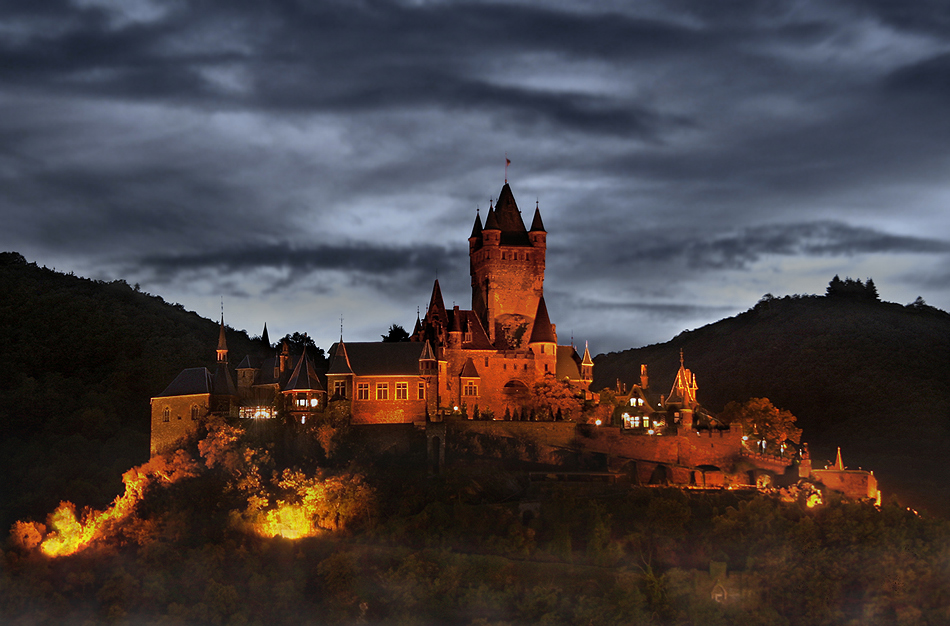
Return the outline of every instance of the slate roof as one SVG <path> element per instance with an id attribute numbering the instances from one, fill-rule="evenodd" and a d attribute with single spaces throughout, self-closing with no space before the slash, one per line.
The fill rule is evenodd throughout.
<path id="1" fill-rule="evenodd" d="M 345 343 L 344 352 L 348 356 L 349 372 L 333 370 L 337 363 L 338 346 L 343 346 L 342 342 L 330 347 L 334 354 L 333 364 L 328 374 L 341 374 L 352 373 L 359 376 L 418 376 L 420 371 L 419 361 L 422 356 L 427 344 L 423 342 L 381 342 Z"/>
<path id="2" fill-rule="evenodd" d="M 482 223 L 479 215 L 477 212 L 475 220 L 470 238 L 481 238 L 482 234 Z"/>
<path id="3" fill-rule="evenodd" d="M 219 337 L 218 343 L 217 350 L 228 350 L 227 346 L 225 334 L 224 319 L 222 314 L 220 326 Z"/>
<path id="4" fill-rule="evenodd" d="M 237 396 L 237 390 L 226 364 L 227 363 L 219 363 L 212 377 L 212 393 L 215 395 L 224 395 Z"/>
<path id="5" fill-rule="evenodd" d="M 580 367 L 581 359 L 573 346 L 557 346 L 556 351 L 556 376 L 558 380 L 562 380 L 566 378 L 573 380 L 581 380 Z"/>
<path id="6" fill-rule="evenodd" d="M 204 367 L 184 369 L 157 397 L 166 397 L 201 394 L 211 394 L 213 389 L 213 379 L 212 375 L 208 369 Z"/>
<path id="7" fill-rule="evenodd" d="M 536 208 L 530 230 L 532 232 L 546 232 L 542 221 L 540 212 L 537 206 Z"/>
<path id="8" fill-rule="evenodd" d="M 522 245 L 527 246 L 531 245 L 523 220 L 508 183 L 505 183 L 495 205 L 494 216 L 497 221 L 498 228 L 502 231 L 500 241 L 501 245 Z"/>
<path id="9" fill-rule="evenodd" d="M 254 355 L 246 355 L 237 367 L 237 369 L 257 369 L 261 368 L 265 357 Z"/>
<path id="10" fill-rule="evenodd" d="M 341 338 L 341 341 L 333 345 L 330 350 L 332 355 L 330 366 L 327 372 L 328 375 L 335 374 L 350 374 L 354 373 L 349 359 L 347 347 Z"/>
<path id="11" fill-rule="evenodd" d="M 309 391 L 313 390 L 324 391 L 324 388 L 320 381 L 317 373 L 311 360 L 306 357 L 306 346 L 303 353 L 298 359 L 296 366 L 287 381 L 283 387 L 283 391 Z"/>
<path id="12" fill-rule="evenodd" d="M 556 343 L 556 337 L 548 314 L 543 296 L 540 297 L 529 343 L 537 343 L 541 342 Z"/>
<path id="13" fill-rule="evenodd" d="M 455 309 L 448 313 L 452 318 L 451 322 L 453 329 L 457 321 L 460 331 L 471 334 L 471 341 L 463 341 L 462 345 L 463 349 L 482 350 L 491 350 L 495 349 L 481 323 L 477 315 L 474 311 L 468 310 Z"/>

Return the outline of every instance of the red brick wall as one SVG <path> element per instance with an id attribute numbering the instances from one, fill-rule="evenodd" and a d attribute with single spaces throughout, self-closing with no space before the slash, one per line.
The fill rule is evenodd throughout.
<path id="1" fill-rule="evenodd" d="M 353 382 L 351 412 L 353 424 L 409 423 L 425 420 L 426 400 L 419 400 L 417 389 L 419 382 L 425 382 L 424 378 L 416 376 L 396 377 L 378 377 L 362 376 L 354 378 Z M 402 400 L 396 399 L 396 383 L 406 383 L 408 387 L 408 399 Z M 377 400 L 377 383 L 388 383 L 388 398 L 384 400 Z M 369 383 L 369 400 L 359 400 L 359 387 L 361 383 Z"/>

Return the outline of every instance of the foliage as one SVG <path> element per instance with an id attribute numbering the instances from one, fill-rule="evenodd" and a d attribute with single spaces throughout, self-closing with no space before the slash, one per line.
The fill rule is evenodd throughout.
<path id="1" fill-rule="evenodd" d="M 312 338 L 305 333 L 295 332 L 292 334 L 288 334 L 278 341 L 278 346 L 285 342 L 287 343 L 291 353 L 296 355 L 302 354 L 305 348 L 308 356 L 317 366 L 326 365 L 327 358 L 323 349 L 316 346 Z"/>
<path id="2" fill-rule="evenodd" d="M 789 440 L 795 443 L 800 443 L 802 431 L 795 426 L 796 417 L 788 411 L 775 407 L 768 398 L 752 398 L 744 402 L 730 402 L 719 415 L 719 419 L 726 424 L 736 424 L 742 426 L 743 434 L 754 441 L 764 440 L 766 444 L 766 451 L 773 453 L 781 453 L 784 441 Z"/>
<path id="3" fill-rule="evenodd" d="M 403 326 L 396 324 L 392 324 L 389 329 L 387 335 L 381 335 L 382 342 L 402 342 L 409 341 L 410 335 Z"/>
<path id="4" fill-rule="evenodd" d="M 531 403 L 534 409 L 542 413 L 552 420 L 559 412 L 566 420 L 579 415 L 584 402 L 578 396 L 577 392 L 568 382 L 556 379 L 552 374 L 547 374 L 543 379 L 535 383 L 532 389 Z"/>

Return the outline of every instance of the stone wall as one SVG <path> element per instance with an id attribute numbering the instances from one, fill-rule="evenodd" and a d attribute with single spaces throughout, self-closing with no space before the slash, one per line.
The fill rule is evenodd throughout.
<path id="1" fill-rule="evenodd" d="M 184 437 L 196 431 L 197 423 L 193 418 L 192 407 L 198 407 L 197 414 L 199 418 L 206 416 L 210 408 L 211 394 L 198 394 L 194 395 L 167 397 L 157 397 L 151 399 L 151 439 L 150 446 L 151 456 L 176 448 L 175 444 Z M 169 421 L 166 422 L 164 416 L 167 407 Z"/>

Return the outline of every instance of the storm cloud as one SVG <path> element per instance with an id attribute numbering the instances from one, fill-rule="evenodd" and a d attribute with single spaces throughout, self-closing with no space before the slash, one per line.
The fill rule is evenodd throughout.
<path id="1" fill-rule="evenodd" d="M 150 0 L 11 0 L 0 5 L 0 248 L 22 252 L 31 261 L 98 278 L 123 278 L 212 317 L 222 293 L 234 300 L 230 320 L 239 327 L 308 332 L 328 344 L 341 314 L 347 314 L 353 338 L 374 339 L 393 322 L 408 325 L 438 276 L 447 299 L 467 307 L 470 290 L 465 254 L 476 209 L 483 215 L 507 176 L 523 212 L 540 206 L 549 235 L 547 301 L 554 321 L 603 352 L 666 339 L 678 332 L 747 309 L 764 293 L 821 293 L 832 275 L 873 277 L 883 299 L 906 302 L 921 294 L 932 306 L 950 308 L 950 221 L 947 164 L 950 160 L 950 9 L 937 3 L 831 1 L 712 3 L 706 1 L 566 3 L 365 0 L 357 2 L 157 2 Z"/>

